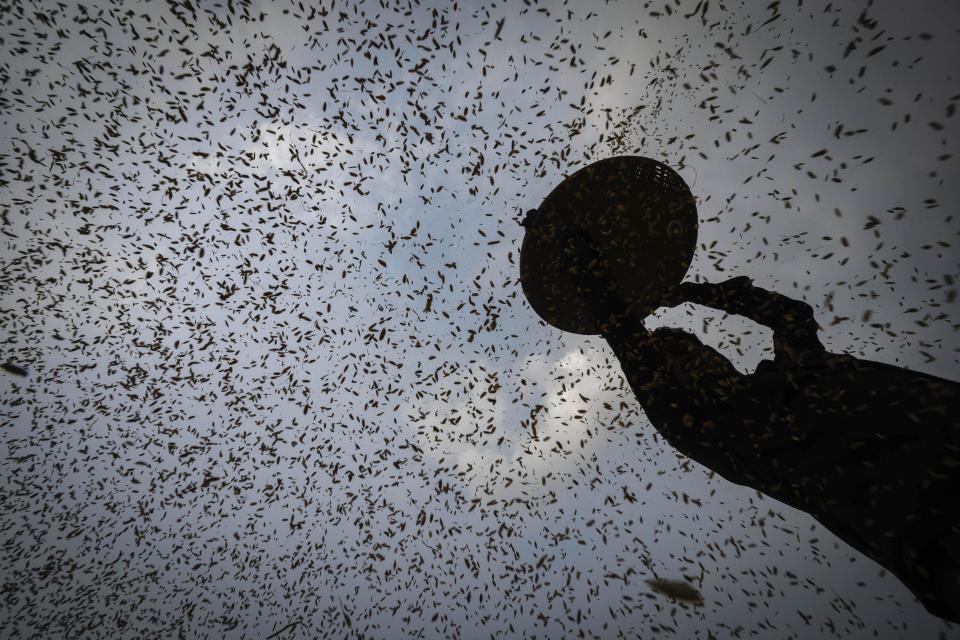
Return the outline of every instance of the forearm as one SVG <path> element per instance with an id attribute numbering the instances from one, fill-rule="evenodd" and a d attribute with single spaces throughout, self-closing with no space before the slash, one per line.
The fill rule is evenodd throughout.
<path id="1" fill-rule="evenodd" d="M 639 319 L 631 315 L 610 325 L 603 335 L 620 364 L 625 377 L 641 405 L 648 411 L 655 405 L 667 402 L 667 396 L 673 396 L 670 390 L 669 362 L 654 338 Z"/>
<path id="2" fill-rule="evenodd" d="M 792 355 L 796 353 L 821 353 L 825 350 L 817 335 L 818 327 L 814 317 L 813 308 L 806 303 L 753 285 L 747 278 L 737 278 L 720 284 L 702 283 L 684 283 L 681 287 L 682 300 L 707 306 L 732 314 L 743 316 L 772 329 L 774 333 L 774 340 L 778 355 Z"/>
<path id="3" fill-rule="evenodd" d="M 681 453 L 710 468 L 733 482 L 746 483 L 746 477 L 725 453 L 730 424 L 720 408 L 703 395 L 702 391 L 679 380 L 672 370 L 667 342 L 678 339 L 678 335 L 664 334 L 663 329 L 650 335 L 644 328 L 628 325 L 604 335 L 619 360 L 625 377 L 650 423 L 664 440 Z"/>

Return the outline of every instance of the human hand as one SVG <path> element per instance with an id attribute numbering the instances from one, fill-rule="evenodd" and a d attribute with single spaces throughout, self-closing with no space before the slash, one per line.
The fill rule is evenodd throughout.
<path id="1" fill-rule="evenodd" d="M 712 307 L 728 305 L 739 294 L 745 293 L 746 289 L 753 286 L 752 279 L 747 276 L 738 276 L 719 283 L 700 282 L 702 283 L 685 282 L 675 287 L 671 294 L 673 298 L 671 302 L 675 305 L 684 302 L 690 302 Z"/>
<path id="2" fill-rule="evenodd" d="M 661 299 L 661 306 L 673 307 L 688 302 L 710 306 L 716 306 L 723 303 L 727 303 L 739 293 L 743 293 L 746 288 L 752 286 L 752 279 L 746 276 L 738 276 L 719 283 L 699 282 L 684 282 L 665 291 Z"/>

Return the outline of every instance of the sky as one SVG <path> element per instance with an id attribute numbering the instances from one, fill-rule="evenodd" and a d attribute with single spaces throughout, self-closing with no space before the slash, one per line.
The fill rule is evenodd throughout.
<path id="1" fill-rule="evenodd" d="M 717 476 L 671 449 L 648 423 L 602 338 L 562 333 L 542 322 L 522 297 L 518 268 L 522 215 L 578 167 L 612 155 L 644 155 L 665 162 L 682 175 L 698 200 L 699 240 L 687 280 L 718 281 L 738 275 L 813 305 L 826 348 L 959 380 L 956 297 L 958 231 L 955 141 L 959 10 L 947 2 L 634 2 L 584 3 L 186 2 L 17 3 L 1 14 L 0 336 L 4 360 L 28 371 L 0 376 L 1 635 L 12 637 L 442 638 L 675 637 L 960 637 L 958 630 L 926 612 L 903 585 L 803 513 Z M 689 329 L 747 373 L 773 352 L 768 329 L 685 304 L 656 312 L 646 325 Z M 704 596 L 700 606 L 672 601 L 646 585 L 654 578 L 686 580 Z"/>

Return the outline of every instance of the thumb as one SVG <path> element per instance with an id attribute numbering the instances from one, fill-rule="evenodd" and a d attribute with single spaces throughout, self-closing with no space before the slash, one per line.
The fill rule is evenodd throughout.
<path id="1" fill-rule="evenodd" d="M 731 278 L 723 282 L 722 286 L 729 288 L 734 288 L 752 285 L 752 279 L 748 276 L 736 276 L 738 277 Z"/>

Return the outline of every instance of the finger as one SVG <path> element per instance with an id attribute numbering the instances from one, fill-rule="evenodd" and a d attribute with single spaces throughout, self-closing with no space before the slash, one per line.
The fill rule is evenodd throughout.
<path id="1" fill-rule="evenodd" d="M 723 282 L 721 286 L 732 288 L 736 288 L 745 286 L 752 285 L 752 279 L 747 276 L 736 276 L 738 277 L 731 278 Z"/>
<path id="2" fill-rule="evenodd" d="M 697 302 L 697 303 L 715 298 L 717 293 L 716 286 L 709 283 L 705 283 L 683 282 L 674 291 L 674 295 L 682 301 Z"/>
<path id="3" fill-rule="evenodd" d="M 680 283 L 680 284 L 669 287 L 662 294 L 660 302 L 661 306 L 676 306 L 687 301 L 692 290 L 684 285 L 690 283 Z"/>

